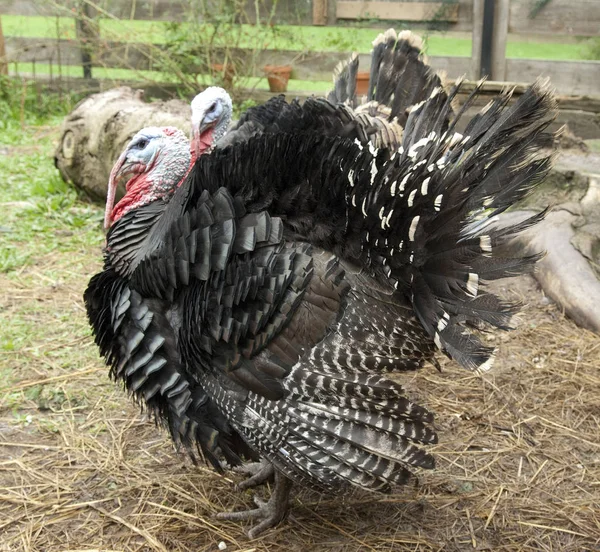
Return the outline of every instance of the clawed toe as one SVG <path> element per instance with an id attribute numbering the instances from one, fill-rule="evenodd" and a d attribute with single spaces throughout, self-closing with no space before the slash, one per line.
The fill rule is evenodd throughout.
<path id="1" fill-rule="evenodd" d="M 271 463 L 265 461 L 257 463 L 253 463 L 245 465 L 235 470 L 250 476 L 245 480 L 239 483 L 237 486 L 239 490 L 245 490 L 263 484 L 272 478 L 274 474 L 274 469 Z"/>
<path id="2" fill-rule="evenodd" d="M 275 471 L 275 485 L 270 499 L 266 502 L 255 496 L 254 501 L 258 508 L 237 512 L 227 512 L 216 514 L 217 519 L 230 521 L 261 520 L 257 525 L 248 531 L 249 538 L 254 539 L 266 530 L 279 524 L 286 516 L 289 506 L 288 501 L 292 483 L 282 475 Z"/>

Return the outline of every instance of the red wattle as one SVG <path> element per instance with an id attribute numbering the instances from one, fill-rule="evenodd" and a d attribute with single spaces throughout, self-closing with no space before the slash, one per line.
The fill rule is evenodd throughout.
<path id="1" fill-rule="evenodd" d="M 150 186 L 146 172 L 129 180 L 126 186 L 127 191 L 123 197 L 115 206 L 112 212 L 112 224 L 113 224 L 126 213 L 140 205 L 148 202 L 148 190 Z"/>
<path id="2" fill-rule="evenodd" d="M 200 155 L 205 153 L 212 148 L 213 144 L 213 134 L 214 128 L 209 128 L 200 135 L 199 140 L 200 145 L 199 148 Z"/>

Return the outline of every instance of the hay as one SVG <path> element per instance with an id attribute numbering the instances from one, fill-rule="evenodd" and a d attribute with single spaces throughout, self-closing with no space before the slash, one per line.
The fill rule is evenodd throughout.
<path id="1" fill-rule="evenodd" d="M 504 296 L 521 296 L 527 304 L 514 333 L 491 333 L 485 338 L 500 348 L 495 368 L 483 377 L 466 372 L 444 360 L 442 374 L 430 367 L 402 379 L 420 401 L 436 412 L 441 441 L 435 448 L 439 468 L 387 497 L 356 493 L 341 500 L 300 491 L 295 497 L 289 521 L 258 539 L 249 543 L 242 524 L 216 521 L 214 513 L 252 505 L 253 490 L 240 494 L 232 486 L 238 475 L 220 476 L 204 466 L 194 466 L 182 455 L 174 452 L 166 434 L 155 427 L 107 377 L 88 334 L 81 297 L 91 266 L 89 253 L 69 259 L 69 270 L 50 257 L 23 269 L 18 280 L 0 275 L 0 307 L 4 316 L 27 319 L 34 333 L 19 349 L 3 352 L 0 369 L 11 370 L 12 381 L 2 392 L 0 418 L 0 551 L 54 552 L 215 551 L 224 542 L 228 550 L 245 551 L 466 550 L 523 551 L 532 550 L 565 551 L 599 550 L 600 542 L 600 445 L 598 441 L 600 413 L 600 338 L 575 326 L 544 298 L 530 278 L 513 279 L 502 285 Z M 46 276 L 54 270 L 65 280 L 54 281 Z"/>

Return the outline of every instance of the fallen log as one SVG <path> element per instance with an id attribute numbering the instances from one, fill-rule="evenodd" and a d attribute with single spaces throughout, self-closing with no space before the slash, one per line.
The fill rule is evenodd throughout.
<path id="1" fill-rule="evenodd" d="M 90 96 L 78 104 L 75 108 L 65 119 L 62 125 L 59 142 L 54 155 L 55 164 L 63 179 L 83 191 L 93 199 L 102 201 L 106 198 L 107 184 L 111 168 L 126 144 L 137 131 L 148 126 L 176 126 L 187 133 L 190 126 L 190 104 L 180 100 L 163 101 L 148 103 L 143 100 L 143 91 L 123 86 Z M 123 189 L 117 194 L 122 196 Z"/>

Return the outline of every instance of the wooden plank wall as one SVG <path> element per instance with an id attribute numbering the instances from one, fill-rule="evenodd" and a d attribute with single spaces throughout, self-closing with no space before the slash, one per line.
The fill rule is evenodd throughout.
<path id="1" fill-rule="evenodd" d="M 186 19 L 188 0 L 90 0 L 91 5 L 98 7 L 99 12 L 121 19 L 181 21 Z M 15 15 L 53 15 L 68 16 L 72 9 L 76 9 L 80 0 L 0 0 L 0 13 Z M 280 23 L 308 25 L 312 25 L 312 0 L 277 0 L 274 20 Z M 249 23 L 255 21 L 256 8 L 255 1 L 261 18 L 268 18 L 273 0 L 246 0 L 246 11 Z"/>
<path id="2" fill-rule="evenodd" d="M 534 20 L 527 17 L 536 0 L 511 0 L 509 32 L 540 32 L 543 27 L 548 35 L 549 30 L 555 28 L 567 33 L 600 35 L 600 0 L 553 0 L 542 9 Z M 600 62 L 579 62 L 507 59 L 505 80 L 519 82 L 530 82 L 540 75 L 550 76 L 554 85 L 561 93 L 599 95 Z M 81 46 L 75 41 L 6 37 L 6 54 L 9 61 L 47 63 L 81 66 Z M 263 64 L 293 63 L 295 78 L 305 80 L 329 80 L 333 67 L 345 54 L 311 52 L 265 51 L 255 61 L 245 64 L 258 72 Z M 146 44 L 128 44 L 100 40 L 94 49 L 94 63 L 99 66 L 140 70 L 157 69 L 156 56 L 159 47 Z M 175 18 L 182 13 L 184 0 L 137 0 L 133 14 L 135 18 Z M 0 13 L 44 14 L 57 13 L 48 0 L 0 0 Z M 470 58 L 448 57 L 431 57 L 434 66 L 453 77 L 469 73 Z M 295 11 L 295 17 L 313 19 L 313 0 L 280 0 L 282 9 Z M 116 14 L 128 19 L 132 14 L 132 0 L 93 0 L 101 11 L 108 6 Z M 464 25 L 470 18 L 472 26 L 473 0 L 460 0 L 456 6 L 457 25 Z M 325 7 L 329 15 L 337 0 L 320 0 L 319 16 L 322 23 Z M 386 9 L 406 5 L 406 2 L 376 2 Z M 66 10 L 76 5 L 80 0 L 59 0 Z M 251 52 L 239 51 L 241 60 L 250 60 Z M 413 9 L 423 9 L 424 2 L 414 2 Z M 361 5 L 365 2 L 344 2 L 348 4 Z M 343 4 L 343 0 L 338 0 L 338 8 Z M 414 18 L 420 15 L 413 11 Z"/>
<path id="3" fill-rule="evenodd" d="M 376 19 L 403 21 L 428 21 L 437 20 L 447 22 L 458 22 L 458 3 L 432 2 L 401 2 L 379 1 L 357 1 L 337 0 L 336 5 L 336 15 L 338 19 L 365 19 L 369 20 Z"/>
<path id="4" fill-rule="evenodd" d="M 536 4 L 536 0 L 512 0 L 510 4 L 509 33 L 522 34 L 526 35 L 530 34 L 588 36 L 600 36 L 600 0 L 552 0 L 548 3 L 536 14 L 534 18 L 530 18 L 529 14 Z"/>

